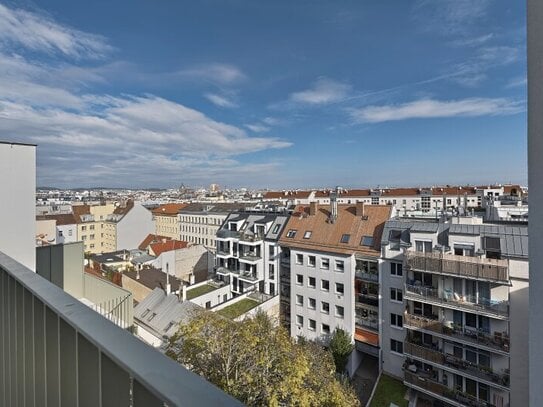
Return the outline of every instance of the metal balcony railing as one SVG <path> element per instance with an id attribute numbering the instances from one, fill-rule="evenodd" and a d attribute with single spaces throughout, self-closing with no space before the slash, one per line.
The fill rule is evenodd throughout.
<path id="1" fill-rule="evenodd" d="M 423 271 L 440 274 L 449 275 L 462 278 L 477 279 L 488 281 L 493 281 L 508 284 L 509 280 L 508 262 L 506 260 L 488 259 L 484 259 L 477 257 L 462 256 L 449 254 L 435 253 L 433 252 L 427 253 L 411 251 L 406 251 L 405 264 L 408 269 Z"/>
<path id="2" fill-rule="evenodd" d="M 134 407 L 155 406 L 181 406 L 242 405 L 240 403 L 211 384 L 131 335 L 43 278 L 7 256 L 0 252 L 0 406 L 77 406 L 81 407 L 130 406 Z"/>
<path id="3" fill-rule="evenodd" d="M 409 300 L 414 300 L 423 302 L 427 301 L 434 304 L 464 309 L 469 312 L 482 312 L 499 317 L 509 317 L 509 301 L 505 300 L 495 300 L 474 296 L 460 295 L 450 290 L 442 290 L 432 287 L 428 287 L 405 284 L 405 298 Z"/>
<path id="4" fill-rule="evenodd" d="M 404 315 L 404 326 L 409 329 L 416 328 L 422 329 L 446 336 L 450 336 L 452 340 L 456 339 L 476 345 L 480 345 L 506 353 L 509 352 L 509 336 L 507 332 L 494 332 L 494 335 L 484 331 L 473 328 L 459 326 L 452 323 L 444 323 L 440 320 L 412 314 L 406 312 Z"/>

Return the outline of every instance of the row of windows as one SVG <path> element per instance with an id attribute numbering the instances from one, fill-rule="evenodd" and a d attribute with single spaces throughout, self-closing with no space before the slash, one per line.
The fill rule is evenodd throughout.
<path id="1" fill-rule="evenodd" d="M 316 321 L 312 319 L 308 319 L 308 329 L 312 331 L 316 331 Z M 330 332 L 330 326 L 327 324 L 321 324 L 321 332 L 324 334 L 329 334 Z M 304 323 L 304 319 L 302 315 L 297 315 L 296 323 L 298 327 L 303 327 Z"/>
<path id="2" fill-rule="evenodd" d="M 320 268 L 324 270 L 330 270 L 330 258 L 321 258 Z M 335 266 L 334 270 L 340 272 L 344 271 L 344 260 L 335 260 L 334 265 Z M 312 255 L 307 256 L 307 261 L 306 265 L 309 267 L 316 267 L 316 256 Z M 296 254 L 296 264 L 300 265 L 304 265 L 304 254 Z"/>
<path id="3" fill-rule="evenodd" d="M 210 246 L 215 246 L 215 241 L 214 239 L 210 239 L 181 234 L 181 240 L 194 243 L 197 244 L 201 244 L 209 247 Z"/>
<path id="4" fill-rule="evenodd" d="M 328 315 L 330 312 L 330 303 L 323 301 L 321 301 L 320 306 L 320 312 Z M 307 297 L 307 305 L 308 309 L 315 310 L 317 306 L 315 298 Z M 342 306 L 335 306 L 336 310 L 336 316 L 344 317 L 344 310 Z M 300 306 L 304 306 L 304 297 L 301 295 L 296 295 L 296 304 Z"/>
<path id="5" fill-rule="evenodd" d="M 216 225 L 218 226 L 222 224 L 223 220 L 218 218 L 207 217 L 195 216 L 180 216 L 180 218 L 181 222 L 190 223 L 203 224 L 212 225 Z"/>
<path id="6" fill-rule="evenodd" d="M 344 283 L 335 283 L 335 293 L 342 295 L 344 294 Z M 329 280 L 321 279 L 321 290 L 325 291 L 329 291 L 330 287 Z M 310 288 L 316 288 L 316 277 L 308 277 L 308 282 L 307 286 Z M 304 276 L 298 273 L 296 281 L 297 285 L 303 286 L 304 282 Z"/>

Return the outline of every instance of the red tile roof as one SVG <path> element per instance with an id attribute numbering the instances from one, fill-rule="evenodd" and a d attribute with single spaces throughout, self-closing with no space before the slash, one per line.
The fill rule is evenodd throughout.
<path id="1" fill-rule="evenodd" d="M 83 205 L 72 205 L 72 210 L 75 218 L 78 223 L 81 223 L 81 216 L 84 215 L 89 215 L 90 213 L 90 206 L 85 204 Z"/>
<path id="2" fill-rule="evenodd" d="M 264 194 L 263 199 L 269 200 L 272 199 L 306 199 L 310 196 L 312 191 L 269 191 Z"/>
<path id="3" fill-rule="evenodd" d="M 54 215 L 40 215 L 36 216 L 36 220 L 56 220 L 56 225 L 58 226 L 63 225 L 76 224 L 77 222 L 76 217 L 72 214 L 58 214 Z"/>
<path id="4" fill-rule="evenodd" d="M 169 240 L 165 242 L 155 243 L 150 245 L 150 249 L 154 255 L 158 257 L 161 253 L 184 248 L 188 247 L 188 242 L 184 241 L 174 240 Z"/>
<path id="5" fill-rule="evenodd" d="M 183 203 L 170 203 L 162 205 L 152 210 L 153 215 L 164 216 L 176 216 L 180 210 L 187 206 L 189 204 Z"/>
<path id="6" fill-rule="evenodd" d="M 147 250 L 150 245 L 154 243 L 157 243 L 169 240 L 173 240 L 169 237 L 153 234 L 149 234 L 140 244 L 138 247 L 139 250 Z"/>

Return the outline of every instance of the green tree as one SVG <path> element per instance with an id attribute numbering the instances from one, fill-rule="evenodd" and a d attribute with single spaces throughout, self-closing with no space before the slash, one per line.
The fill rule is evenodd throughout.
<path id="1" fill-rule="evenodd" d="M 306 341 L 302 344 L 295 343 L 286 330 L 275 325 L 265 313 L 258 313 L 252 318 L 239 322 L 228 320 L 212 312 L 203 312 L 181 327 L 168 344 L 167 354 L 249 406 L 277 406 L 281 405 L 298 406 L 358 406 L 359 403 L 352 388 L 336 379 L 333 359 L 331 353 L 317 344 Z"/>
<path id="2" fill-rule="evenodd" d="M 336 328 L 330 340 L 329 345 L 330 350 L 332 353 L 337 373 L 344 373 L 346 364 L 349 356 L 354 348 L 354 344 L 352 344 L 351 337 L 349 333 L 342 329 Z"/>

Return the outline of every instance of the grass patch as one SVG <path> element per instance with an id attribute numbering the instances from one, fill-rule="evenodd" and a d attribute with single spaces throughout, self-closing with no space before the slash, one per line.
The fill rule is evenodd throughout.
<path id="1" fill-rule="evenodd" d="M 380 378 L 373 398 L 369 407 L 389 407 L 391 402 L 401 407 L 408 407 L 408 401 L 404 399 L 407 389 L 407 388 L 402 382 L 387 375 L 382 374 Z"/>
<path id="2" fill-rule="evenodd" d="M 195 298 L 213 291 L 217 289 L 218 288 L 207 284 L 201 286 L 190 289 L 187 290 L 187 299 L 189 300 Z"/>
<path id="3" fill-rule="evenodd" d="M 225 317 L 232 319 L 236 318 L 255 307 L 259 305 L 259 302 L 249 298 L 245 298 L 241 300 L 220 310 L 217 311 L 217 313 Z"/>

